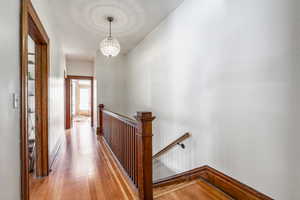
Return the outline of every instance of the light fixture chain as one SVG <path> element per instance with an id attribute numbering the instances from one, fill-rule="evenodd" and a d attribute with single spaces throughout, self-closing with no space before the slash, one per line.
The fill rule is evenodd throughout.
<path id="1" fill-rule="evenodd" d="M 111 19 L 109 22 L 109 37 L 111 37 Z"/>

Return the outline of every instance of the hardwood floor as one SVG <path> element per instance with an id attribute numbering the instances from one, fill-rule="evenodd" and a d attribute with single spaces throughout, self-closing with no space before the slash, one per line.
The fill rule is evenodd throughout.
<path id="1" fill-rule="evenodd" d="M 65 142 L 62 146 L 49 177 L 42 179 L 31 178 L 30 183 L 30 200 L 99 200 L 103 200 L 107 199 L 112 200 L 127 200 L 135 199 L 135 195 L 126 184 L 120 175 L 119 171 L 110 160 L 107 154 L 101 146 L 101 142 L 97 141 L 97 137 L 88 122 L 82 122 L 74 125 L 74 127 L 71 131 L 67 131 L 65 138 Z"/>
<path id="2" fill-rule="evenodd" d="M 176 184 L 168 186 L 157 188 L 154 189 L 154 199 L 157 200 L 195 200 L 199 199 L 204 200 L 228 200 L 233 199 L 209 184 L 199 179 L 200 180 L 189 181 Z"/>

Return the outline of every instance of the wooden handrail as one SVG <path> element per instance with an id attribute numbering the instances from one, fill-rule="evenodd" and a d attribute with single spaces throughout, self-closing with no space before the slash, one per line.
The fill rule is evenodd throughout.
<path id="1" fill-rule="evenodd" d="M 186 132 L 188 133 L 186 133 L 182 136 L 177 139 L 173 142 L 164 148 L 153 156 L 153 159 L 155 159 L 159 157 L 164 154 L 170 150 L 175 146 L 177 145 L 191 136 L 190 133 Z"/>
<path id="2" fill-rule="evenodd" d="M 103 109 L 103 112 L 113 117 L 122 121 L 126 123 L 129 123 L 134 126 L 137 126 L 137 121 L 133 119 L 118 113 L 111 111 L 107 109 Z"/>

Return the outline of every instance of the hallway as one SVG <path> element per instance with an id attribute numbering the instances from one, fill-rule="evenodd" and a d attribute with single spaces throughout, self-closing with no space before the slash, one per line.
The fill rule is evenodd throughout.
<path id="1" fill-rule="evenodd" d="M 300 0 L 256 0 L 236 1 L 214 0 L 51 0 L 10 0 L 0 2 L 1 46 L 0 90 L 1 96 L 0 109 L 3 113 L 0 123 L 0 200 L 150 200 L 230 199 L 243 200 L 300 200 L 300 158 L 300 133 L 300 88 Z"/>
<path id="2" fill-rule="evenodd" d="M 65 141 L 61 148 L 57 158 L 53 164 L 52 171 L 48 177 L 44 179 L 31 179 L 31 187 L 30 200 L 85 200 L 108 199 L 112 200 L 129 199 L 133 199 L 133 198 L 129 191 L 121 180 L 119 180 L 118 172 L 109 159 L 107 154 L 101 150 L 100 145 L 97 141 L 97 138 L 88 121 L 75 123 L 74 128 L 66 132 Z"/>

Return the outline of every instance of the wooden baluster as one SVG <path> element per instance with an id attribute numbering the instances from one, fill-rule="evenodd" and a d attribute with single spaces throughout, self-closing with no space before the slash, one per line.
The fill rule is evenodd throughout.
<path id="1" fill-rule="evenodd" d="M 111 117 L 109 115 L 109 119 L 110 129 L 108 137 L 109 137 L 109 144 L 112 150 L 113 150 L 112 139 L 113 137 L 112 136 L 113 132 L 112 127 L 113 129 L 112 124 L 113 122 Z"/>
<path id="2" fill-rule="evenodd" d="M 123 138 L 121 124 L 122 124 L 121 121 L 117 121 L 119 122 L 119 147 L 120 155 L 122 166 L 124 165 L 123 158 Z"/>
<path id="3" fill-rule="evenodd" d="M 114 145 L 114 152 L 116 152 L 116 156 L 118 159 L 118 153 L 117 148 L 118 144 L 117 135 L 116 120 L 116 119 L 113 118 L 113 128 L 114 126 L 113 130 L 114 128 L 113 133 L 113 142 L 112 142 Z"/>
<path id="4" fill-rule="evenodd" d="M 137 114 L 135 117 L 139 123 L 137 128 L 138 128 L 136 136 L 137 136 L 138 140 L 138 149 L 137 153 L 138 159 L 137 157 L 138 167 L 138 185 L 139 195 L 140 199 L 145 200 L 153 200 L 152 174 L 152 121 L 156 118 L 154 117 L 153 117 L 151 112 L 137 112 Z"/>
<path id="5" fill-rule="evenodd" d="M 135 130 L 134 132 L 135 128 L 133 127 L 132 126 L 131 138 L 131 142 L 132 146 L 131 147 L 131 156 L 132 160 L 131 167 L 131 176 L 133 181 L 134 179 L 134 173 L 135 169 L 134 168 L 136 160 L 134 158 L 134 152 L 135 154 L 134 149 L 134 144 L 135 146 L 134 142 Z"/>
<path id="6" fill-rule="evenodd" d="M 122 122 L 118 121 L 119 136 L 119 147 L 120 157 L 122 165 L 124 165 L 123 158 L 123 154 L 122 156 L 123 152 L 123 139 L 122 134 L 121 123 Z"/>
<path id="7" fill-rule="evenodd" d="M 118 146 L 119 159 L 121 162 L 122 164 L 122 157 L 121 152 L 122 146 L 121 141 L 122 137 L 121 139 L 120 125 L 120 121 L 118 120 L 117 119 L 117 123 L 118 135 L 118 144 L 117 148 Z"/>
<path id="8" fill-rule="evenodd" d="M 134 163 L 133 156 L 133 136 L 132 138 L 133 134 L 133 127 L 131 127 L 130 136 L 130 177 L 133 178 L 132 173 L 133 175 L 133 161 Z"/>
<path id="9" fill-rule="evenodd" d="M 115 134 L 115 142 L 116 140 L 115 145 L 115 151 L 117 155 L 117 157 L 120 161 L 119 152 L 119 141 L 118 126 L 118 120 L 116 119 L 114 119 L 114 122 L 115 126 L 114 124 L 115 128 L 115 132 L 114 130 Z"/>
<path id="10" fill-rule="evenodd" d="M 109 121 L 108 119 L 109 130 L 108 135 L 108 140 L 110 147 L 112 147 L 111 143 L 112 145 L 112 119 L 109 115 L 108 117 Z"/>
<path id="11" fill-rule="evenodd" d="M 123 167 L 125 163 L 124 152 L 125 146 L 124 145 L 124 141 L 123 126 L 123 122 L 120 122 L 120 132 L 121 136 L 120 134 L 121 138 L 121 142 L 120 140 L 121 144 L 121 150 L 122 162 Z"/>
<path id="12" fill-rule="evenodd" d="M 122 122 L 120 120 L 119 122 L 119 126 L 120 132 L 119 130 L 120 134 L 120 153 L 122 162 L 122 166 L 124 166 L 124 138 L 122 126 Z"/>
<path id="13" fill-rule="evenodd" d="M 117 123 L 117 119 L 114 119 L 114 133 L 115 133 L 114 137 L 115 143 L 114 141 L 115 147 L 115 151 L 118 159 L 119 159 L 118 148 L 118 134 Z"/>
<path id="14" fill-rule="evenodd" d="M 103 118 L 103 137 L 106 138 L 107 126 L 104 125 L 107 124 L 106 117 L 106 116 L 104 113 Z M 101 132 L 100 131 L 100 127 L 98 125 L 97 128 L 97 136 L 98 135 L 100 135 L 100 133 L 99 134 L 98 132 Z M 99 127 L 99 131 L 98 130 L 98 127 Z M 98 121 L 97 123 L 99 123 Z M 99 117 L 99 114 L 98 115 Z"/>
<path id="15" fill-rule="evenodd" d="M 130 134 L 130 176 L 132 179 L 133 169 L 132 171 L 133 167 L 133 142 L 132 138 L 133 132 L 133 128 L 131 125 Z"/>
<path id="16" fill-rule="evenodd" d="M 107 129 L 106 136 L 106 140 L 108 144 L 109 146 L 110 144 L 110 140 L 109 139 L 111 126 L 110 128 L 110 121 L 109 116 L 106 116 L 107 120 L 106 118 L 107 125 L 106 123 L 105 125 Z"/>
<path id="17" fill-rule="evenodd" d="M 112 142 L 114 145 L 114 153 L 115 151 L 118 158 L 118 154 L 117 147 L 118 146 L 117 133 L 116 122 L 117 120 L 113 118 L 113 130 L 114 128 L 113 133 L 113 142 Z"/>
<path id="18" fill-rule="evenodd" d="M 108 115 L 106 116 L 107 120 L 106 119 L 107 123 L 106 125 L 105 123 L 105 125 L 107 129 L 106 136 L 106 140 L 109 145 L 110 145 L 110 140 L 109 138 L 110 134 L 111 126 L 110 122 L 111 124 L 110 119 Z"/>
<path id="19" fill-rule="evenodd" d="M 122 127 L 123 123 L 119 121 L 119 126 L 120 132 L 119 130 L 120 134 L 120 143 L 121 141 L 120 145 L 120 149 L 121 153 L 120 151 L 121 154 L 122 166 L 124 166 L 124 140 L 123 129 Z"/>
<path id="20" fill-rule="evenodd" d="M 122 132 L 124 140 L 123 141 L 123 149 L 124 147 L 123 152 L 124 162 L 123 166 L 126 166 L 126 159 L 127 161 L 126 150 L 127 145 L 126 142 L 126 124 L 124 123 L 122 123 Z"/>
<path id="21" fill-rule="evenodd" d="M 131 126 L 129 126 L 128 129 L 128 134 L 127 132 L 128 139 L 127 143 L 128 141 L 128 156 L 127 154 L 128 158 L 127 156 L 128 161 L 126 162 L 128 162 L 128 166 L 127 171 L 129 178 L 130 176 L 130 145 L 131 147 L 130 138 L 130 134 Z"/>
<path id="22" fill-rule="evenodd" d="M 110 116 L 109 118 L 110 118 L 109 122 L 110 120 L 110 127 L 109 140 L 109 144 L 112 150 L 115 150 L 113 149 L 113 145 L 112 141 L 113 135 L 112 136 L 113 132 L 113 120 Z"/>
<path id="23" fill-rule="evenodd" d="M 128 158 L 127 151 L 128 146 L 127 139 L 128 141 L 127 132 L 127 124 L 124 124 L 124 139 L 125 137 L 124 144 L 125 145 L 124 152 L 125 153 L 124 156 L 125 160 L 124 167 L 127 172 L 127 162 Z"/>
<path id="24" fill-rule="evenodd" d="M 116 138 L 116 143 L 115 148 L 117 153 L 117 157 L 120 161 L 120 156 L 119 145 L 120 147 L 119 142 L 120 144 L 119 139 L 119 133 L 118 124 L 118 120 L 116 119 L 114 119 L 115 125 L 115 131 L 116 135 L 115 140 Z"/>
<path id="25" fill-rule="evenodd" d="M 127 142 L 126 140 L 127 144 L 127 161 L 126 165 L 127 169 L 126 170 L 128 174 L 129 172 L 129 165 L 130 167 L 129 162 L 130 149 L 129 151 L 130 148 L 129 139 L 130 141 L 129 136 L 130 131 L 130 127 L 131 126 L 127 125 L 126 133 L 127 137 Z"/>
<path id="26" fill-rule="evenodd" d="M 107 114 L 106 119 L 107 117 L 106 122 L 108 123 L 103 126 L 106 126 L 107 130 L 106 137 L 108 138 L 106 138 L 109 145 L 109 139 L 111 127 L 110 120 L 109 116 Z"/>
<path id="27" fill-rule="evenodd" d="M 135 128 L 133 126 L 132 131 L 132 139 L 131 137 L 132 143 L 131 151 L 132 161 L 132 180 L 134 181 L 135 166 L 136 161 L 134 157 L 135 149 L 134 143 L 135 131 L 134 132 Z"/>
<path id="28" fill-rule="evenodd" d="M 112 137 L 110 139 L 113 152 L 115 152 L 115 144 L 114 146 L 115 142 L 115 131 L 114 122 L 114 118 L 110 117 L 111 119 L 111 133 L 110 137 Z"/>
<path id="29" fill-rule="evenodd" d="M 122 164 L 121 157 L 121 153 L 120 148 L 121 150 L 121 144 L 120 140 L 121 140 L 120 130 L 119 126 L 120 124 L 118 120 L 116 120 L 117 135 L 117 143 L 116 148 L 117 146 L 118 157 Z"/>
<path id="30" fill-rule="evenodd" d="M 103 124 L 104 128 L 104 136 L 107 142 L 108 138 L 107 136 L 109 129 L 109 125 L 108 121 L 109 123 L 107 115 L 104 114 L 103 116 L 104 118 L 104 126 Z"/>
<path id="31" fill-rule="evenodd" d="M 130 144 L 131 146 L 130 141 L 130 131 L 131 127 L 132 126 L 128 125 L 127 131 L 126 135 L 127 133 L 127 173 L 130 175 L 129 171 L 130 173 Z"/>
<path id="32" fill-rule="evenodd" d="M 127 157 L 128 161 L 127 160 L 128 164 L 127 162 L 128 166 L 127 171 L 129 174 L 130 166 L 130 134 L 131 126 L 128 126 L 128 132 L 127 133 L 128 139 L 127 143 L 128 141 L 128 159 Z"/>
<path id="33" fill-rule="evenodd" d="M 134 167 L 134 182 L 137 186 L 137 155 L 136 157 L 137 153 L 137 149 L 136 134 L 136 127 L 134 130 L 134 162 L 135 160 Z"/>
<path id="34" fill-rule="evenodd" d="M 122 129 L 121 125 L 122 125 L 121 121 L 118 121 L 119 127 L 118 125 L 119 129 L 119 149 L 120 155 L 122 166 L 124 165 L 123 158 L 123 142 L 124 142 L 122 133 Z"/>
<path id="35" fill-rule="evenodd" d="M 104 113 L 103 116 L 103 135 L 106 140 L 107 140 L 107 129 L 108 131 L 107 122 L 107 117 Z M 100 129 L 99 125 L 98 125 L 97 130 L 98 133 L 98 126 L 99 127 L 99 131 L 100 133 Z M 97 135 L 99 135 L 101 134 L 97 133 Z M 99 122 L 97 123 L 99 124 Z"/>
<path id="36" fill-rule="evenodd" d="M 106 134 L 105 132 L 106 136 L 106 140 L 109 145 L 109 141 L 110 129 L 110 123 L 109 116 L 106 115 L 106 124 L 104 126 L 106 130 Z"/>
<path id="37" fill-rule="evenodd" d="M 126 155 L 125 151 L 126 147 L 125 138 L 125 133 L 124 135 L 125 131 L 124 129 L 125 129 L 124 123 L 122 121 L 121 126 L 122 140 L 122 152 L 123 162 L 123 166 L 125 166 L 126 159 Z"/>
<path id="38" fill-rule="evenodd" d="M 98 122 L 97 133 L 96 131 L 97 135 L 102 136 L 103 136 L 103 114 L 104 104 L 100 104 L 98 107 Z"/>
<path id="39" fill-rule="evenodd" d="M 110 115 L 109 119 L 110 117 L 110 130 L 109 139 L 110 145 L 112 149 L 113 150 L 114 150 L 113 141 L 113 136 L 114 138 L 113 131 L 114 131 L 113 128 L 114 128 L 113 125 L 113 119 Z"/>

